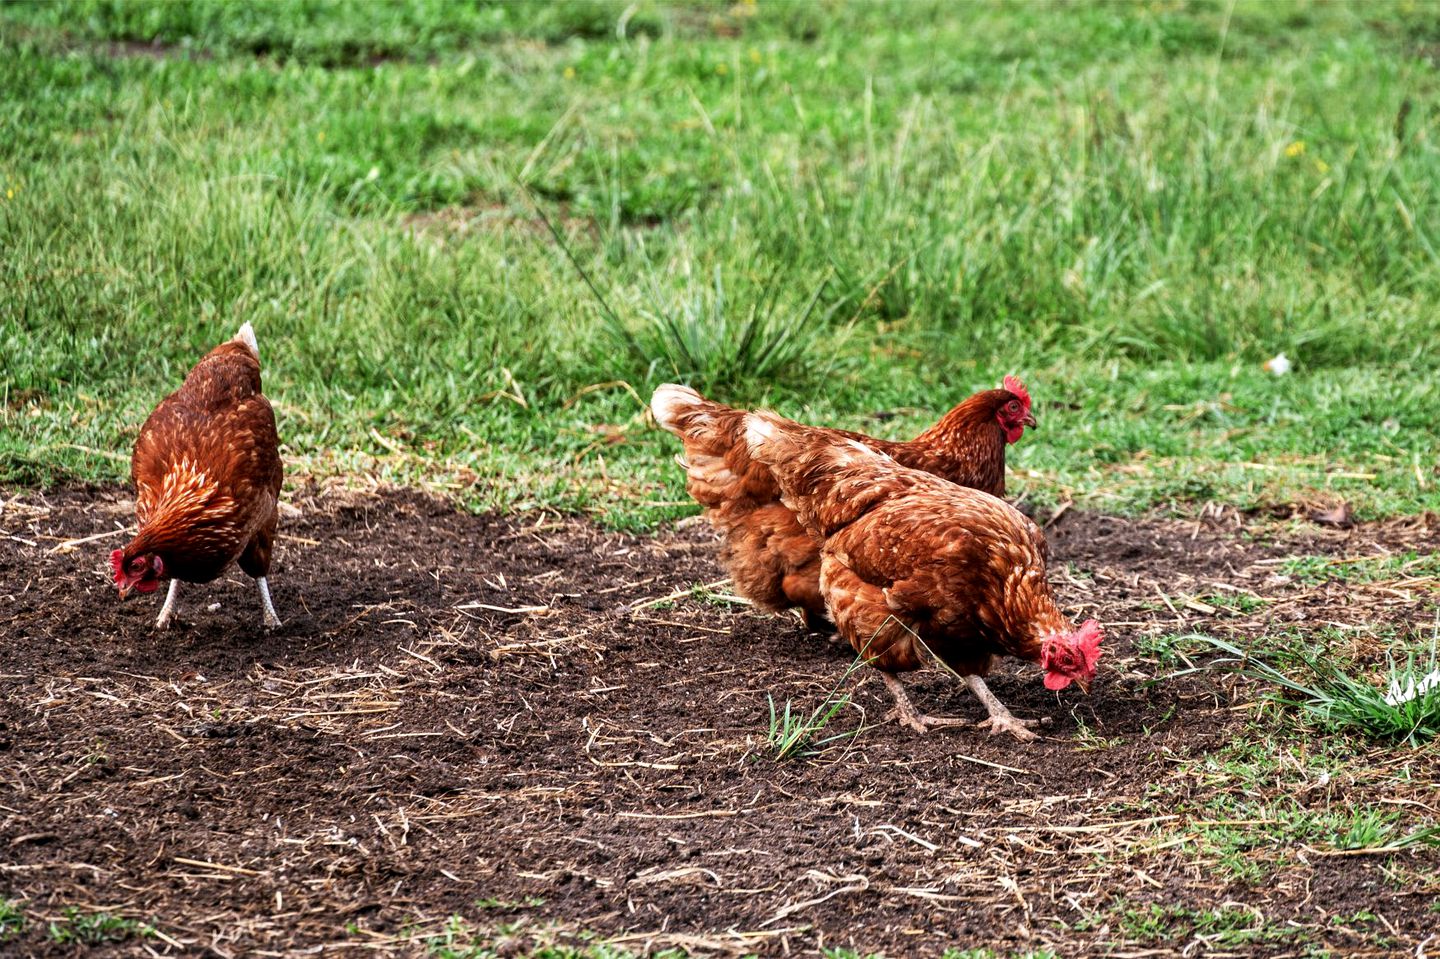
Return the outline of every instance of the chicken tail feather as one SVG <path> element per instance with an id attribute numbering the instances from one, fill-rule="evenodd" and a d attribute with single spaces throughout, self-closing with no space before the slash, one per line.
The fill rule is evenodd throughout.
<path id="1" fill-rule="evenodd" d="M 748 414 L 745 423 L 745 440 L 750 457 L 771 469 L 784 494 L 785 502 L 803 516 L 807 511 L 798 507 L 796 498 L 828 496 L 840 478 L 840 471 L 863 465 L 875 476 L 896 465 L 889 457 L 868 448 L 856 440 L 811 429 L 766 411 Z"/>
<path id="2" fill-rule="evenodd" d="M 259 357 L 258 343 L 252 326 L 250 322 L 246 321 L 239 329 L 233 339 L 235 341 L 244 344 L 255 356 L 258 361 Z"/>
<path id="3" fill-rule="evenodd" d="M 687 456 L 693 463 L 695 457 L 726 457 L 736 445 L 743 446 L 743 428 L 744 412 L 707 399 L 692 388 L 673 384 L 666 384 L 657 388 L 652 398 L 651 409 L 658 424 L 681 439 L 685 445 Z"/>
<path id="4" fill-rule="evenodd" d="M 763 412 L 758 412 L 747 416 L 745 437 L 751 456 L 761 462 L 774 463 L 786 458 L 798 451 L 800 446 L 799 439 L 794 432 L 786 430 L 778 418 Z"/>
<path id="5" fill-rule="evenodd" d="M 692 388 L 675 384 L 665 384 L 658 387 L 653 394 L 650 406 L 657 423 L 663 428 L 683 438 L 694 419 L 704 417 L 703 407 L 709 402 Z"/>

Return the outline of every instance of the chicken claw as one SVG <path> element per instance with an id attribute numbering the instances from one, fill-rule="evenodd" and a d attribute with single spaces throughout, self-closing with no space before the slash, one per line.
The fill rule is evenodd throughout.
<path id="1" fill-rule="evenodd" d="M 1040 724 L 1035 720 L 1021 720 L 1007 713 L 1002 716 L 992 716 L 975 724 L 979 728 L 988 728 L 991 736 L 996 735 L 1002 732 L 1008 732 L 1022 741 L 1031 741 L 1039 738 L 1038 734 L 1032 731 L 1029 727 Z"/>
<path id="2" fill-rule="evenodd" d="M 905 710 L 896 707 L 885 714 L 884 719 L 889 720 L 893 719 L 899 723 L 919 733 L 923 734 L 935 728 L 969 726 L 971 721 L 952 717 L 939 717 L 921 713 L 912 708 Z"/>
<path id="3" fill-rule="evenodd" d="M 895 707 L 884 715 L 883 719 L 887 721 L 892 719 L 917 732 L 924 734 L 932 728 L 970 725 L 968 720 L 949 717 L 936 717 L 921 713 L 914 707 L 898 678 L 882 671 L 880 674 L 896 703 Z"/>
<path id="4" fill-rule="evenodd" d="M 1036 740 L 1039 736 L 1027 727 L 1040 724 L 1035 720 L 1022 720 L 1015 717 L 988 688 L 981 676 L 969 675 L 964 678 L 967 685 L 986 707 L 989 714 L 988 718 L 976 724 L 980 728 L 989 728 L 991 735 L 1007 731 L 1022 741 Z"/>

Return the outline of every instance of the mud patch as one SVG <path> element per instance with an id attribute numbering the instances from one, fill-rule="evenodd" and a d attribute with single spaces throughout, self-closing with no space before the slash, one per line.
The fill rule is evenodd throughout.
<path id="1" fill-rule="evenodd" d="M 1411 952 L 1435 927 L 1435 850 L 1337 856 L 1322 843 L 1264 850 L 1264 877 L 1225 871 L 1206 850 L 1219 752 L 1259 735 L 1244 690 L 1202 674 L 1170 681 L 1143 646 L 1154 635 L 1199 629 L 1249 635 L 1334 624 L 1414 630 L 1434 621 L 1434 586 L 1391 579 L 1311 582 L 1288 572 L 1287 557 L 1391 556 L 1435 542 L 1431 519 L 1337 531 L 1262 529 L 1228 513 L 1197 524 L 1065 513 L 1051 530 L 1055 582 L 1066 610 L 1106 621 L 1113 641 L 1093 695 L 1048 694 L 1030 667 L 1007 663 L 991 686 L 1018 715 L 1050 718 L 1044 740 L 1027 746 L 965 728 L 920 737 L 879 721 L 889 704 L 878 680 L 862 676 L 837 726 L 860 734 L 810 761 L 774 762 L 765 749 L 770 697 L 809 710 L 839 681 L 850 657 L 788 620 L 759 616 L 729 600 L 703 523 L 649 539 L 608 532 L 572 518 L 470 516 L 417 493 L 305 495 L 284 522 L 272 587 L 285 627 L 264 635 L 254 586 L 241 575 L 181 591 L 179 625 L 160 635 L 151 628 L 160 597 L 118 603 L 108 580 L 108 553 L 133 514 L 122 490 L 90 489 L 0 496 L 0 629 L 8 656 L 0 674 L 0 897 L 16 901 L 31 921 L 7 946 L 27 955 L 74 954 L 46 931 L 70 909 L 153 922 L 148 950 L 233 955 L 324 950 L 410 953 L 453 914 L 512 939 L 590 930 L 637 951 L 675 945 L 697 953 L 813 954 L 824 946 L 932 956 L 950 946 L 1088 954 L 1123 944 L 1173 952 L 1297 953 L 1311 947 Z M 1434 762 L 1376 750 L 1361 765 L 1407 764 L 1409 781 L 1363 774 L 1296 799 L 1318 814 L 1392 802 L 1434 823 Z M 1257 910 L 1265 925 L 1238 949 L 1201 923 L 1126 924 L 1125 909 L 1231 907 Z M 953 679 L 928 671 L 910 684 L 920 708 L 979 719 L 983 711 Z M 1383 912 L 1372 933 L 1334 919 Z M 1217 599 L 1238 589 L 1256 597 L 1229 607 Z M 109 947 L 139 955 L 138 940 Z"/>

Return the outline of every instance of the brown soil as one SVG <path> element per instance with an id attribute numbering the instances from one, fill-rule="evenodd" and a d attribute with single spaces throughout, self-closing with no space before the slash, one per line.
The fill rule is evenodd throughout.
<path id="1" fill-rule="evenodd" d="M 252 583 L 240 574 L 180 592 L 180 623 L 162 635 L 151 628 L 160 595 L 117 602 L 106 559 L 121 535 L 55 548 L 132 522 L 122 490 L 0 495 L 0 626 L 8 656 L 0 671 L 0 894 L 18 903 L 30 922 L 0 948 L 18 955 L 74 955 L 46 929 L 73 908 L 152 921 L 160 934 L 101 946 L 112 954 L 294 955 L 306 950 L 413 953 L 456 914 L 513 954 L 587 930 L 639 952 L 673 945 L 697 953 L 809 954 L 839 945 L 901 957 L 983 945 L 1003 953 L 1051 947 L 1061 955 L 1281 955 L 1327 946 L 1343 954 L 1411 954 L 1439 923 L 1436 849 L 1339 856 L 1322 840 L 1254 850 L 1264 874 L 1241 879 L 1205 841 L 1214 790 L 1232 788 L 1216 755 L 1293 722 L 1249 707 L 1253 686 L 1216 672 L 1154 682 L 1173 669 L 1137 652 L 1138 638 L 1200 629 L 1236 636 L 1349 624 L 1362 657 L 1380 626 L 1414 631 L 1434 622 L 1435 581 L 1305 585 L 1282 576 L 1277 558 L 1310 552 L 1343 559 L 1434 545 L 1436 523 L 1421 519 L 1342 532 L 1253 526 L 1230 513 L 1195 524 L 1065 513 L 1052 530 L 1054 581 L 1068 609 L 1105 620 L 1112 640 L 1093 694 L 1048 693 L 1028 665 L 1005 664 L 990 685 L 1018 715 L 1050 718 L 1044 740 L 1028 745 L 965 728 L 918 736 L 879 720 L 890 704 L 877 679 L 861 675 L 833 730 L 864 729 L 813 759 L 777 761 L 767 753 L 768 696 L 811 710 L 842 677 L 850 657 L 796 625 L 688 587 L 723 579 L 703 523 L 648 539 L 554 517 L 469 516 L 416 493 L 306 495 L 284 522 L 272 587 L 285 627 L 266 636 Z M 1307 793 L 1279 771 L 1276 782 L 1315 815 L 1386 803 L 1417 825 L 1436 821 L 1435 750 L 1358 747 L 1354 773 Z M 956 681 L 930 670 L 910 683 L 920 708 L 980 719 L 982 709 Z M 1240 910 L 1254 934 L 1226 940 L 1182 917 L 1191 910 Z M 1265 601 L 1248 615 L 1219 607 L 1212 598 L 1239 590 Z M 1154 906 L 1164 920 L 1148 932 L 1122 915 Z"/>

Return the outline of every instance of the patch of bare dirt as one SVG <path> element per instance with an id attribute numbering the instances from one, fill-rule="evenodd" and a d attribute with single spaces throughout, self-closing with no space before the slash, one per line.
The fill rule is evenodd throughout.
<path id="1" fill-rule="evenodd" d="M 475 197 L 470 202 L 406 214 L 401 222 L 414 238 L 427 240 L 438 246 L 463 242 L 471 237 L 519 231 L 549 240 L 552 234 L 543 217 L 532 211 L 527 211 L 498 200 Z M 577 214 L 567 195 L 562 192 L 557 200 L 553 191 L 546 198 L 555 202 L 555 211 L 550 217 L 551 225 L 564 236 L 584 235 L 593 240 L 600 238 L 600 225 L 593 216 Z M 621 212 L 621 224 L 628 229 L 645 230 L 655 229 L 664 222 L 658 215 Z"/>
<path id="2" fill-rule="evenodd" d="M 114 954 L 294 955 L 304 951 L 410 954 L 453 913 L 520 939 L 548 928 L 598 933 L 637 951 L 675 945 L 697 953 L 809 954 L 840 945 L 892 955 L 938 955 L 944 948 L 1055 949 L 1060 954 L 1214 954 L 1222 946 L 1137 939 L 1112 919 L 1118 903 L 1214 908 L 1237 902 L 1291 933 L 1228 952 L 1280 956 L 1323 945 L 1354 955 L 1375 943 L 1332 917 L 1383 913 L 1382 940 L 1407 955 L 1435 929 L 1438 855 L 1432 848 L 1347 857 L 1296 847 L 1265 851 L 1275 870 L 1255 881 L 1225 872 L 1199 842 L 1210 755 L 1253 733 L 1249 711 L 1206 673 L 1168 681 L 1135 643 L 1155 634 L 1201 629 L 1242 634 L 1328 623 L 1416 628 L 1434 619 L 1433 584 L 1306 585 L 1280 572 L 1286 555 L 1385 555 L 1436 542 L 1433 519 L 1332 531 L 1263 532 L 1228 514 L 1198 524 L 1067 513 L 1051 529 L 1054 580 L 1066 609 L 1106 621 L 1112 642 L 1093 695 L 1047 693 L 1032 666 L 1007 663 L 991 686 L 1018 715 L 1050 718 L 1043 740 L 1024 745 L 967 728 L 919 736 L 879 720 L 890 704 L 878 680 L 863 676 L 835 727 L 860 734 L 812 760 L 777 762 L 767 755 L 768 696 L 812 709 L 842 677 L 850 657 L 797 625 L 727 601 L 710 534 L 702 523 L 650 538 L 607 532 L 577 519 L 467 515 L 417 493 L 303 495 L 282 527 L 272 585 L 284 628 L 264 635 L 253 584 L 237 572 L 213 585 L 181 587 L 179 624 L 164 634 L 151 629 L 161 596 L 117 601 L 107 558 L 134 514 L 123 490 L 0 495 L 0 635 L 0 898 L 18 902 L 31 922 L 2 948 L 18 955 L 73 955 L 46 931 L 71 908 L 152 921 L 162 936 L 107 945 Z M 1371 779 L 1301 797 L 1318 810 L 1399 800 L 1434 822 L 1434 754 L 1430 765 L 1403 755 L 1411 779 L 1385 792 Z M 911 683 L 922 710 L 981 718 L 984 711 L 957 682 L 934 670 Z M 1237 589 L 1260 599 L 1247 613 L 1213 600 Z"/>
<path id="3" fill-rule="evenodd" d="M 213 59 L 213 53 L 207 49 L 186 44 L 174 43 L 155 38 L 149 41 L 133 40 L 116 40 L 100 43 L 96 48 L 102 55 L 114 59 L 136 58 L 154 60 L 186 59 L 203 61 Z"/>
<path id="4" fill-rule="evenodd" d="M 427 238 L 442 246 L 449 242 L 461 242 L 473 235 L 489 235 L 521 229 L 533 235 L 550 238 L 549 228 L 539 216 L 522 214 L 509 205 L 499 201 L 477 200 L 469 204 L 449 206 L 406 214 L 401 222 L 417 238 Z M 585 233 L 593 239 L 599 235 L 598 225 L 593 218 L 578 216 L 563 211 L 551 219 L 556 228 L 566 235 Z"/>

